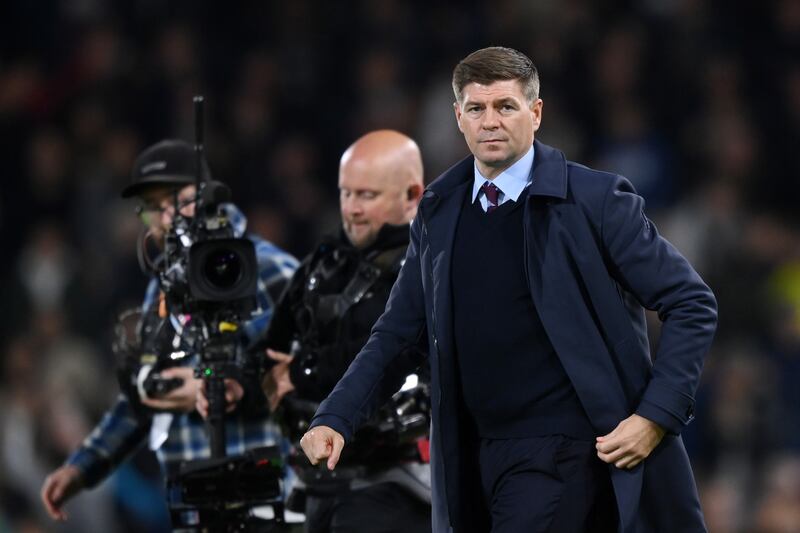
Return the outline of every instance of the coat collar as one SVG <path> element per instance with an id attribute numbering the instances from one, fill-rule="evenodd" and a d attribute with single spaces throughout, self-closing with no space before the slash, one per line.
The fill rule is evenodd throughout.
<path id="1" fill-rule="evenodd" d="M 534 141 L 535 157 L 533 167 L 533 178 L 528 192 L 529 196 L 546 196 L 564 199 L 567 195 L 567 171 L 566 158 L 562 152 L 538 141 Z M 427 187 L 424 198 L 434 199 L 447 196 L 460 185 L 470 181 L 473 177 L 474 157 L 470 155 L 457 163 L 445 172 Z"/>

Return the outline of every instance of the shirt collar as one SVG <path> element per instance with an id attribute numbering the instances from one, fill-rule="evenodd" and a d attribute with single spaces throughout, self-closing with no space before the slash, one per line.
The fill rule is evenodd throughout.
<path id="1" fill-rule="evenodd" d="M 221 207 L 231 225 L 235 238 L 241 238 L 245 235 L 247 224 L 247 218 L 237 206 L 231 203 L 222 203 Z"/>
<path id="2" fill-rule="evenodd" d="M 532 145 L 528 152 L 516 162 L 497 176 L 493 180 L 489 180 L 481 175 L 476 162 L 474 166 L 474 181 L 472 195 L 472 202 L 474 202 L 478 195 L 483 184 L 487 181 L 492 181 L 502 192 L 506 198 L 517 201 L 521 193 L 528 185 L 531 181 L 532 175 L 532 169 L 534 158 L 534 149 Z"/>

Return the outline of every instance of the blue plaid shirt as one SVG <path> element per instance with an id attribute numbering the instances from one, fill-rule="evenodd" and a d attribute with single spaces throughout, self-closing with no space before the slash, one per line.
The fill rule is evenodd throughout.
<path id="1" fill-rule="evenodd" d="M 124 395 L 120 394 L 116 402 L 82 444 L 67 460 L 67 464 L 76 466 L 81 472 L 86 486 L 94 486 L 110 474 L 115 467 L 146 441 L 153 424 L 153 416 L 138 415 Z M 260 271 L 257 296 L 258 308 L 252 319 L 243 325 L 247 343 L 255 342 L 265 333 L 278 298 L 298 266 L 296 259 L 267 241 L 249 234 L 245 235 L 246 220 L 242 213 L 230 203 L 224 206 L 237 237 L 244 236 L 254 242 Z M 169 424 L 166 440 L 155 451 L 165 473 L 172 473 L 180 462 L 210 457 L 209 439 L 204 421 L 197 412 L 174 414 Z M 238 455 L 250 449 L 262 446 L 281 444 L 283 440 L 279 427 L 267 417 L 226 416 L 226 454 Z M 158 280 L 153 278 L 147 289 L 143 306 L 145 310 L 158 303 L 159 287 Z M 186 363 L 192 366 L 198 362 L 195 356 Z"/>

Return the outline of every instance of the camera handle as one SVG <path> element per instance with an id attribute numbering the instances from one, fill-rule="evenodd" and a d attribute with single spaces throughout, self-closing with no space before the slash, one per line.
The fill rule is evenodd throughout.
<path id="1" fill-rule="evenodd" d="M 224 420 L 225 414 L 225 389 L 223 373 L 215 370 L 211 366 L 206 368 L 202 371 L 205 373 L 211 372 L 211 375 L 204 376 L 207 397 L 209 402 L 208 411 L 207 425 L 210 441 L 211 458 L 221 458 L 226 456 L 226 447 L 225 424 Z"/>
<path id="2" fill-rule="evenodd" d="M 204 363 L 200 367 L 195 369 L 195 377 L 203 379 L 208 403 L 208 416 L 206 422 L 207 431 L 209 436 L 210 449 L 212 458 L 221 458 L 226 456 L 226 438 L 225 423 L 226 409 L 224 380 L 228 377 L 236 377 L 239 373 L 235 365 L 230 362 L 218 360 Z"/>

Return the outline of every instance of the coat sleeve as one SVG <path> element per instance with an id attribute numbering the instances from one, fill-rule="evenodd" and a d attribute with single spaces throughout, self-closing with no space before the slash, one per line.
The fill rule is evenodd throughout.
<path id="1" fill-rule="evenodd" d="M 382 383 L 389 367 L 395 359 L 422 342 L 425 329 L 425 312 L 420 263 L 420 215 L 411 223 L 411 237 L 404 264 L 391 291 L 385 311 L 372 328 L 369 339 L 329 396 L 321 403 L 310 426 L 326 425 L 338 431 L 349 442 L 358 427 L 371 417 L 384 397 Z"/>
<path id="2" fill-rule="evenodd" d="M 606 194 L 602 210 L 601 237 L 612 276 L 646 308 L 657 312 L 662 324 L 659 346 L 653 361 L 652 374 L 638 405 L 636 413 L 657 423 L 671 433 L 677 434 L 693 419 L 695 391 L 698 385 L 705 355 L 709 348 L 716 328 L 717 306 L 713 293 L 687 261 L 671 244 L 659 235 L 655 226 L 644 214 L 644 200 L 636 194 L 632 185 L 625 178 L 617 177 Z"/>

